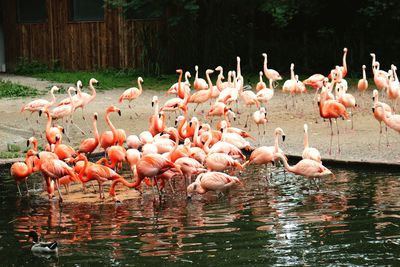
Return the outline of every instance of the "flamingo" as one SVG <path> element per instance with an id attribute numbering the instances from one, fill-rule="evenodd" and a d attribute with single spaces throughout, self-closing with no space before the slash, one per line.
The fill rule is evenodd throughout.
<path id="1" fill-rule="evenodd" d="M 60 135 L 65 132 L 64 131 L 63 127 L 59 126 L 55 127 L 51 127 L 52 122 L 52 118 L 48 109 L 43 109 L 39 111 L 39 115 L 40 117 L 43 112 L 47 115 L 47 122 L 45 131 L 47 140 L 49 145 L 54 144 L 55 144 L 56 140 L 56 135 L 58 134 Z"/>
<path id="2" fill-rule="evenodd" d="M 143 90 L 142 86 L 143 80 L 143 78 L 142 77 L 138 77 L 137 81 L 138 87 L 133 87 L 125 90 L 120 96 L 118 100 L 120 103 L 124 100 L 128 100 L 129 102 L 128 106 L 131 110 L 132 109 L 131 105 L 131 101 L 136 99 L 142 94 Z M 136 115 L 137 117 L 138 115 L 135 111 Z M 132 119 L 132 116 L 129 117 Z"/>
<path id="3" fill-rule="evenodd" d="M 195 108 L 194 109 L 195 112 L 197 108 L 200 104 L 207 102 L 210 98 L 211 100 L 213 90 L 213 86 L 210 78 L 209 75 L 214 72 L 213 70 L 209 69 L 207 69 L 206 72 L 206 76 L 208 83 L 208 88 L 207 90 L 203 89 L 202 90 L 197 92 L 190 96 L 189 100 L 187 101 L 190 103 L 195 103 L 197 104 Z"/>
<path id="4" fill-rule="evenodd" d="M 105 198 L 104 191 L 103 183 L 106 181 L 110 180 L 114 180 L 123 179 L 123 177 L 110 168 L 109 167 L 98 164 L 92 164 L 88 165 L 88 163 L 87 159 L 84 155 L 80 154 L 76 159 L 77 160 L 84 160 L 84 166 L 81 170 L 79 174 L 79 178 L 80 180 L 83 184 L 91 180 L 97 180 L 99 187 L 100 200 Z"/>
<path id="5" fill-rule="evenodd" d="M 294 96 L 296 89 L 297 81 L 296 83 L 294 72 L 294 65 L 292 62 L 290 66 L 290 71 L 291 75 L 290 79 L 285 81 L 283 85 L 282 90 L 283 92 L 290 93 L 292 97 L 293 102 L 293 106 L 295 106 Z M 287 101 L 286 103 L 286 109 L 288 108 Z"/>
<path id="6" fill-rule="evenodd" d="M 331 136 L 330 143 L 329 154 L 331 154 L 332 140 L 333 136 L 332 119 L 335 119 L 337 128 L 338 142 L 338 151 L 340 154 L 339 134 L 339 130 L 337 122 L 337 118 L 341 117 L 345 119 L 349 119 L 349 116 L 344 105 L 335 100 L 327 100 L 327 95 L 328 93 L 325 89 L 321 94 L 319 105 L 320 116 L 325 119 L 329 119 L 331 130 Z M 334 82 L 333 80 L 331 87 L 332 86 L 333 89 Z"/>
<path id="7" fill-rule="evenodd" d="M 387 126 L 392 129 L 400 133 L 400 115 L 398 114 L 393 114 L 386 112 L 384 112 L 382 119 Z M 373 112 L 375 112 L 375 108 L 381 107 L 380 108 L 384 109 L 384 105 L 382 103 L 378 103 L 374 105 Z"/>
<path id="8" fill-rule="evenodd" d="M 260 103 L 264 103 L 266 104 L 271 100 L 274 95 L 274 89 L 272 83 L 274 82 L 271 80 L 269 80 L 269 88 L 264 88 L 257 92 L 256 97 L 257 95 L 257 99 Z"/>
<path id="9" fill-rule="evenodd" d="M 198 175 L 195 181 L 187 187 L 187 198 L 191 198 L 194 192 L 196 192 L 200 194 L 204 194 L 208 191 L 215 191 L 219 193 L 228 189 L 235 185 L 239 185 L 243 186 L 243 183 L 236 177 L 220 172 L 209 172 L 203 173 Z"/>
<path id="10" fill-rule="evenodd" d="M 267 78 L 268 79 L 275 81 L 279 80 L 283 80 L 282 79 L 281 75 L 275 70 L 273 69 L 268 69 L 267 64 L 267 55 L 268 54 L 264 53 L 262 55 L 264 58 L 263 70 L 265 75 Z"/>
<path id="11" fill-rule="evenodd" d="M 107 167 L 114 169 L 119 165 L 119 169 L 122 169 L 122 162 L 126 161 L 127 153 L 126 149 L 124 147 L 117 145 L 113 145 L 108 148 L 107 151 L 108 158 L 110 159 L 110 163 L 108 163 L 107 158 L 104 157 L 100 159 L 96 162 L 96 164 L 100 164 L 104 163 Z"/>
<path id="12" fill-rule="evenodd" d="M 380 126 L 380 134 L 379 138 L 378 145 L 380 148 L 380 143 L 382 132 L 382 124 L 383 118 L 386 116 L 383 114 L 387 113 L 392 114 L 392 110 L 389 105 L 385 104 L 387 103 L 379 102 L 378 95 L 379 95 L 378 90 L 374 89 L 373 91 L 373 95 L 372 100 L 373 100 L 375 109 L 373 110 L 373 114 L 376 120 L 379 122 Z M 389 145 L 387 135 L 387 127 L 385 123 L 386 136 L 387 146 Z M 381 104 L 382 108 L 378 106 L 377 105 L 377 104 Z"/>
<path id="13" fill-rule="evenodd" d="M 252 149 L 250 143 L 246 140 L 240 135 L 236 133 L 231 133 L 227 132 L 227 126 L 225 125 L 223 125 L 222 129 L 221 127 L 222 132 L 221 141 L 233 144 L 234 145 L 238 148 L 241 149 L 245 149 L 251 151 Z"/>
<path id="14" fill-rule="evenodd" d="M 93 115 L 93 129 L 94 137 L 92 138 L 88 138 L 81 141 L 78 151 L 78 153 L 85 153 L 86 155 L 90 155 L 97 147 L 99 143 L 99 139 L 100 139 L 97 127 L 97 123 L 98 115 L 96 111 Z"/>
<path id="15" fill-rule="evenodd" d="M 60 89 L 56 86 L 53 86 L 50 91 L 50 94 L 52 98 L 51 101 L 50 101 L 43 99 L 37 99 L 30 102 L 25 105 L 21 108 L 21 112 L 28 111 L 30 111 L 30 119 L 34 112 L 38 112 L 43 109 L 47 109 L 55 104 L 56 100 L 54 93 L 54 91 L 58 91 Z M 30 125 L 33 131 L 33 134 L 35 134 L 32 125 Z M 27 116 L 26 120 L 30 122 L 30 121 Z M 37 122 L 38 124 L 38 119 Z"/>
<path id="16" fill-rule="evenodd" d="M 259 139 L 261 135 L 260 129 L 260 125 L 263 125 L 263 129 L 264 129 L 262 140 L 264 139 L 264 137 L 266 130 L 266 124 L 268 121 L 267 117 L 267 113 L 264 107 L 261 107 L 260 109 L 254 112 L 252 116 L 253 122 L 257 125 L 258 131 L 258 135 Z M 246 124 L 247 126 L 247 123 Z"/>
<path id="17" fill-rule="evenodd" d="M 196 64 L 195 69 L 196 73 L 195 78 L 193 85 L 193 86 L 195 89 L 196 90 L 205 90 L 209 88 L 209 86 L 205 80 L 201 78 L 198 78 L 198 67 Z"/>
<path id="18" fill-rule="evenodd" d="M 303 159 L 299 161 L 296 165 L 292 166 L 289 165 L 285 156 L 280 153 L 276 153 L 274 157 L 280 159 L 283 163 L 286 170 L 295 174 L 303 176 L 307 178 L 319 178 L 330 175 L 334 176 L 334 174 L 327 168 L 320 163 L 316 161 L 309 159 Z"/>
<path id="19" fill-rule="evenodd" d="M 304 149 L 302 153 L 302 158 L 305 159 L 309 159 L 322 163 L 320 152 L 315 148 L 311 147 L 309 147 L 308 134 L 308 125 L 306 124 L 304 124 Z"/>
<path id="20" fill-rule="evenodd" d="M 343 55 L 342 62 L 342 66 L 339 67 L 339 70 L 342 78 L 344 78 L 347 74 L 348 71 L 347 68 L 346 58 L 348 50 L 345 46 L 345 48 L 343 48 Z M 331 72 L 328 76 L 329 79 L 333 78 L 332 77 Z"/>
<path id="21" fill-rule="evenodd" d="M 153 114 L 150 118 L 150 125 L 149 132 L 154 136 L 159 133 L 160 133 L 164 130 L 165 126 L 165 117 L 164 112 L 160 112 L 159 109 L 159 101 L 157 96 L 153 96 L 152 102 L 152 106 L 154 106 L 154 116 Z"/>
<path id="22" fill-rule="evenodd" d="M 45 160 L 41 162 L 40 169 L 48 185 L 50 184 L 51 180 L 55 181 L 59 195 L 59 199 L 61 203 L 63 200 L 62 195 L 60 191 L 60 187 L 59 180 L 60 178 L 65 176 L 68 175 L 74 179 L 74 180 L 79 181 L 78 177 L 72 168 L 67 165 L 64 161 L 57 159 L 48 159 L 50 160 Z M 53 197 L 49 193 L 49 198 Z"/>
<path id="23" fill-rule="evenodd" d="M 263 89 L 267 88 L 265 82 L 263 82 L 263 73 L 261 70 L 259 73 L 259 81 L 256 86 L 256 90 L 257 92 Z"/>
<path id="24" fill-rule="evenodd" d="M 274 163 L 275 159 L 274 157 L 276 153 L 280 153 L 283 154 L 283 152 L 281 148 L 280 150 L 279 143 L 279 137 L 281 136 L 283 143 L 285 140 L 285 134 L 281 127 L 277 127 L 274 131 L 274 136 L 275 142 L 274 146 L 263 146 L 259 147 L 252 151 L 252 152 L 249 159 L 243 164 L 243 168 L 252 164 L 263 165 L 265 164 L 267 173 L 266 178 L 268 178 L 268 164 L 270 163 Z"/>
<path id="25" fill-rule="evenodd" d="M 118 183 L 122 183 L 126 186 L 130 188 L 138 188 L 140 185 L 143 179 L 148 178 L 155 178 L 155 183 L 158 188 L 158 184 L 155 177 L 165 172 L 170 169 L 176 169 L 182 174 L 180 167 L 171 162 L 161 155 L 157 154 L 149 154 L 144 156 L 138 161 L 136 166 L 137 172 L 137 176 L 135 182 L 131 183 L 127 182 L 124 178 L 118 179 L 113 182 L 110 189 L 110 196 L 113 196 L 116 201 L 115 192 L 115 187 Z"/>
<path id="26" fill-rule="evenodd" d="M 237 161 L 235 160 L 230 156 L 224 153 L 212 153 L 208 155 L 207 155 L 205 159 L 205 162 L 209 171 L 223 171 L 230 167 L 232 167 L 236 168 L 240 170 L 243 170 L 243 166 Z"/>
<path id="27" fill-rule="evenodd" d="M 18 190 L 20 196 L 22 196 L 21 191 L 19 185 L 23 182 L 25 183 L 27 192 L 27 195 L 29 195 L 29 191 L 28 187 L 27 182 L 28 177 L 32 174 L 33 170 L 33 167 L 34 163 L 37 153 L 38 152 L 33 149 L 29 149 L 26 154 L 25 161 L 26 162 L 17 162 L 13 163 L 10 169 L 10 173 L 11 175 L 14 179 L 16 183 Z"/>
<path id="28" fill-rule="evenodd" d="M 396 108 L 397 102 L 400 96 L 400 87 L 399 80 L 398 80 L 396 72 L 397 68 L 396 66 L 392 64 L 391 67 L 389 80 L 388 84 L 387 93 L 388 97 L 394 102 L 393 109 L 394 111 Z"/>
<path id="29" fill-rule="evenodd" d="M 56 107 L 50 111 L 50 114 L 53 120 L 63 119 L 65 117 L 69 116 L 70 118 L 70 124 L 74 125 L 82 134 L 85 134 L 84 131 L 73 122 L 72 115 L 76 107 L 76 103 L 72 100 L 71 92 L 77 90 L 73 87 L 69 87 L 67 91 L 69 96 L 70 101 L 69 104 L 61 105 Z M 68 131 L 68 126 L 67 128 L 67 133 Z"/>
<path id="30" fill-rule="evenodd" d="M 188 93 L 184 92 L 184 99 L 178 97 L 168 100 L 160 110 L 161 111 L 175 111 L 179 108 L 180 109 L 184 112 L 185 116 L 187 116 L 187 104 L 189 100 L 190 96 L 190 93 Z M 181 75 L 179 75 L 178 86 L 178 91 L 181 91 L 181 85 L 182 71 L 183 70 L 179 69 L 175 71 Z"/>
<path id="31" fill-rule="evenodd" d="M 345 92 L 345 89 L 342 84 L 337 87 L 337 97 L 336 97 L 339 103 L 344 104 L 342 105 L 346 108 L 355 109 L 357 106 L 357 104 L 354 96 L 350 94 Z M 351 112 L 351 123 L 352 121 L 351 129 L 353 129 L 353 112 Z"/>
<path id="32" fill-rule="evenodd" d="M 368 80 L 366 78 L 366 70 L 365 72 L 366 66 L 364 65 L 362 65 L 362 79 L 359 80 L 357 86 L 361 96 L 363 97 L 365 92 L 368 87 Z"/>
<path id="33" fill-rule="evenodd" d="M 195 159 L 188 157 L 182 157 L 173 162 L 179 167 L 182 172 L 183 176 L 185 180 L 185 188 L 186 186 L 186 181 L 188 180 L 190 184 L 191 182 L 191 178 L 192 176 L 200 173 L 207 172 L 207 169 L 203 168 L 203 165 Z"/>
<path id="34" fill-rule="evenodd" d="M 111 105 L 106 109 L 105 118 L 106 122 L 109 126 L 111 130 L 112 131 L 106 131 L 101 134 L 99 139 L 100 147 L 104 149 L 106 151 L 107 148 L 115 144 L 116 144 L 117 140 L 118 140 L 117 131 L 113 124 L 111 122 L 109 115 L 112 112 L 117 112 L 119 116 L 121 116 L 121 112 L 119 108 L 116 107 Z"/>
<path id="35" fill-rule="evenodd" d="M 60 160 L 65 160 L 63 161 L 70 162 L 75 156 L 76 158 L 76 153 L 74 149 L 70 146 L 61 143 L 61 135 L 57 134 L 55 138 L 56 138 L 56 142 L 55 144 L 53 153 L 57 155 Z"/>
<path id="36" fill-rule="evenodd" d="M 128 148 L 138 149 L 141 145 L 141 142 L 138 136 L 136 135 L 129 135 L 126 140 L 126 141 Z"/>

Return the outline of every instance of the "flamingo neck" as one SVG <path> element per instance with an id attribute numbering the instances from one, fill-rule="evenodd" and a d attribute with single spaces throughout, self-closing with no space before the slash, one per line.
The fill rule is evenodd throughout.
<path id="1" fill-rule="evenodd" d="M 73 90 L 68 90 L 68 97 L 69 95 L 71 109 L 74 110 L 75 106 L 72 98 L 71 91 Z M 79 86 L 78 87 L 79 89 Z"/>
<path id="2" fill-rule="evenodd" d="M 98 143 L 99 141 L 99 137 L 100 139 L 99 133 L 97 127 L 97 121 L 98 120 L 94 119 L 93 124 L 94 134 L 95 142 Z"/>
<path id="3" fill-rule="evenodd" d="M 105 116 L 106 123 L 108 124 L 113 134 L 113 146 L 116 143 L 117 139 L 117 131 L 116 129 L 112 123 L 109 117 L 109 113 L 111 112 L 107 112 Z"/>
<path id="4" fill-rule="evenodd" d="M 209 154 L 210 148 L 211 147 L 209 147 L 212 140 L 212 134 L 210 130 L 207 135 L 208 136 L 207 140 L 204 145 L 203 148 L 204 152 L 207 154 Z"/>
<path id="5" fill-rule="evenodd" d="M 54 94 L 54 90 L 56 89 L 52 88 L 50 92 L 52 99 L 49 104 L 49 106 L 55 105 L 53 104 L 56 102 L 56 98 Z"/>
<path id="6" fill-rule="evenodd" d="M 366 80 L 366 72 L 364 67 L 363 70 L 363 80 Z"/>
<path id="7" fill-rule="evenodd" d="M 278 138 L 279 140 L 279 135 L 277 134 L 275 134 L 275 153 L 279 152 L 279 141 Z"/>
<path id="8" fill-rule="evenodd" d="M 138 82 L 139 94 L 140 95 L 141 95 L 143 91 L 142 85 L 140 80 L 138 78 L 137 84 Z"/>
<path id="9" fill-rule="evenodd" d="M 209 90 L 208 98 L 211 98 L 212 94 L 213 86 L 211 80 L 209 76 L 209 74 L 210 73 L 206 72 L 206 76 L 208 83 L 209 87 L 208 91 Z"/>
<path id="10" fill-rule="evenodd" d="M 343 56 L 343 70 L 342 74 L 343 72 L 343 78 L 347 73 L 347 61 L 346 63 L 347 50 L 345 50 Z"/>
<path id="11" fill-rule="evenodd" d="M 80 172 L 78 176 L 79 177 L 79 181 L 80 180 L 83 182 L 87 182 L 88 180 L 87 176 L 85 179 L 83 176 L 86 170 L 88 163 L 88 161 L 86 157 L 83 157 L 84 163 L 84 165 Z"/>
<path id="12" fill-rule="evenodd" d="M 280 158 L 284 165 L 284 166 L 287 171 L 293 172 L 294 170 L 293 166 L 290 166 L 287 161 L 287 159 L 281 154 L 279 153 L 275 155 L 279 158 Z"/>
<path id="13" fill-rule="evenodd" d="M 308 133 L 309 132 L 305 131 L 304 136 L 304 148 L 308 148 L 309 146 L 308 137 Z"/>
<path id="14" fill-rule="evenodd" d="M 295 80 L 294 67 L 291 67 L 290 72 L 291 70 L 291 80 Z"/>
<path id="15" fill-rule="evenodd" d="M 93 87 L 93 82 L 91 82 L 89 83 L 89 87 L 90 87 L 92 91 L 91 90 L 91 94 L 89 102 L 90 102 L 95 99 L 96 95 L 96 90 L 94 86 Z"/>

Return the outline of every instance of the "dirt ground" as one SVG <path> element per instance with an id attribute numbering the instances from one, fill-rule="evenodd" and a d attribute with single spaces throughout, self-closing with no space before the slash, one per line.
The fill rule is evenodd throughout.
<path id="1" fill-rule="evenodd" d="M 353 115 L 354 130 L 351 130 L 351 121 L 338 120 L 339 124 L 341 153 L 337 153 L 337 144 L 336 125 L 334 125 L 334 132 L 332 150 L 332 155 L 329 155 L 330 129 L 328 121 L 324 122 L 319 117 L 316 106 L 312 107 L 312 101 L 315 91 L 310 89 L 308 94 L 296 97 L 297 101 L 297 109 L 293 109 L 291 97 L 282 93 L 279 86 L 275 91 L 275 95 L 267 107 L 269 121 L 266 128 L 266 135 L 262 138 L 258 138 L 257 127 L 253 124 L 251 134 L 259 139 L 255 142 L 252 141 L 254 146 L 265 145 L 273 145 L 274 139 L 273 132 L 276 127 L 281 127 L 286 135 L 286 141 L 280 145 L 286 154 L 301 155 L 303 148 L 303 124 L 307 123 L 309 127 L 309 137 L 310 145 L 319 149 L 323 158 L 331 158 L 341 160 L 348 160 L 399 163 L 400 157 L 399 153 L 400 143 L 400 135 L 389 128 L 388 133 L 389 147 L 386 146 L 385 130 L 383 130 L 380 147 L 378 143 L 379 139 L 379 124 L 374 118 L 371 111 L 372 103 L 372 89 L 370 85 L 364 99 L 361 99 L 354 90 L 350 90 L 356 97 L 360 107 Z M 149 118 L 153 111 L 151 104 L 152 96 L 158 95 L 161 107 L 165 101 L 174 96 L 166 96 L 161 92 L 147 90 L 144 82 L 144 91 L 140 98 L 132 103 L 137 116 L 128 107 L 127 103 L 118 104 L 118 97 L 125 89 L 117 89 L 98 93 L 96 98 L 85 110 L 86 122 L 82 118 L 80 109 L 74 114 L 74 121 L 90 136 L 92 112 L 99 112 L 98 128 L 100 132 L 108 129 L 104 119 L 104 112 L 107 106 L 114 104 L 122 109 L 122 117 L 112 113 L 111 119 L 116 127 L 125 129 L 127 134 L 138 134 L 149 127 Z M 24 147 L 27 139 L 33 134 L 26 119 L 29 114 L 19 112 L 22 106 L 35 98 L 19 98 L 17 99 L 0 99 L 0 106 L 1 123 L 0 128 L 0 150 L 5 150 L 8 143 L 14 143 Z M 18 76 L 0 75 L 0 79 L 7 79 L 44 90 L 54 83 Z M 240 106 L 240 115 L 237 121 L 232 126 L 243 127 L 247 114 L 254 111 L 255 107 L 246 109 Z M 37 130 L 45 130 L 46 117 L 39 117 L 36 112 L 32 117 L 32 125 Z M 77 146 L 82 138 L 86 138 L 73 127 L 69 132 L 71 146 Z M 67 97 L 66 93 L 57 95 L 57 101 Z M 168 125 L 173 126 L 174 117 L 172 113 Z M 206 121 L 203 115 L 195 114 L 202 122 Z M 193 104 L 189 104 L 191 109 L 189 115 L 193 115 Z M 50 99 L 50 95 L 44 95 L 40 98 Z M 289 109 L 285 108 L 286 100 L 289 104 Z M 88 88 L 84 85 L 84 90 L 90 93 Z M 44 145 L 45 141 L 41 139 L 40 144 Z M 35 123 L 38 118 L 39 124 Z M 129 119 L 132 114 L 133 119 Z"/>

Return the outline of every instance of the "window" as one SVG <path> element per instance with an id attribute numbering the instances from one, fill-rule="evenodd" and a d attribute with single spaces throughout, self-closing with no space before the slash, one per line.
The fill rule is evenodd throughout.
<path id="1" fill-rule="evenodd" d="M 162 7 L 161 5 L 156 3 L 158 1 L 140 1 L 134 5 L 128 8 L 125 13 L 126 19 L 138 20 L 143 19 L 153 19 L 162 17 L 164 12 Z"/>
<path id="2" fill-rule="evenodd" d="M 71 20 L 74 21 L 100 21 L 104 20 L 104 1 L 102 0 L 72 0 L 71 3 Z"/>
<path id="3" fill-rule="evenodd" d="M 17 3 L 17 19 L 19 23 L 41 23 L 46 22 L 47 17 L 46 6 L 46 0 L 18 0 Z"/>

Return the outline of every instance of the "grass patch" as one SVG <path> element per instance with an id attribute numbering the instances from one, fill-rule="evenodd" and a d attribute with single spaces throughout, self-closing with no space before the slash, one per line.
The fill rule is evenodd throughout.
<path id="1" fill-rule="evenodd" d="M 167 90 L 171 85 L 177 81 L 178 75 L 163 75 L 159 77 L 144 76 L 133 70 L 99 70 L 97 71 L 81 71 L 77 72 L 59 71 L 52 71 L 36 73 L 31 74 L 31 76 L 44 80 L 63 83 L 74 83 L 79 80 L 81 80 L 84 86 L 87 86 L 91 78 L 95 78 L 99 81 L 99 85 L 95 88 L 101 91 L 102 90 L 107 90 L 117 88 L 122 88 L 137 87 L 137 79 L 140 75 L 144 80 L 143 87 L 144 90 L 148 89 L 155 90 Z"/>
<path id="2" fill-rule="evenodd" d="M 0 151 L 0 158 L 4 159 L 17 158 L 21 157 L 22 155 L 20 153 L 16 152 L 4 151 Z"/>
<path id="3" fill-rule="evenodd" d="M 9 97 L 15 97 L 34 96 L 40 94 L 40 92 L 33 88 L 16 84 L 6 81 L 0 80 L 0 98 Z"/>

